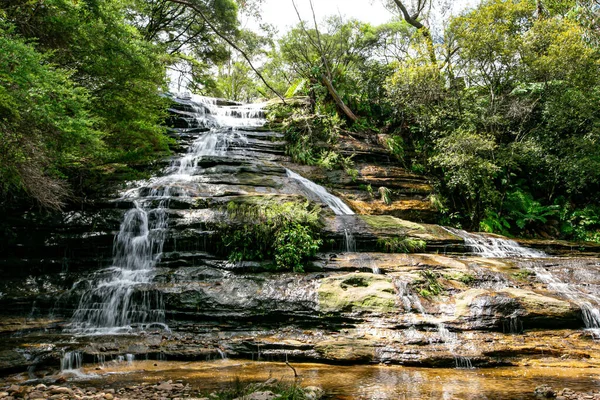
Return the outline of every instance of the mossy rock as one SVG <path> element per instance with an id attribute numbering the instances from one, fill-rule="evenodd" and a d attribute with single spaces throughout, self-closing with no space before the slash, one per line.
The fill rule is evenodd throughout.
<path id="1" fill-rule="evenodd" d="M 338 362 L 372 362 L 375 357 L 375 343 L 369 340 L 348 338 L 341 338 L 341 339 L 321 341 L 315 345 L 315 351 L 319 353 L 326 360 Z"/>
<path id="2" fill-rule="evenodd" d="M 408 232 L 412 231 L 421 232 L 425 231 L 424 225 L 404 220 L 392 216 L 386 215 L 360 215 L 359 217 L 368 224 L 369 227 L 378 230 L 388 230 Z"/>
<path id="3" fill-rule="evenodd" d="M 359 215 L 358 217 L 365 222 L 369 230 L 377 236 L 382 235 L 396 235 L 413 237 L 427 241 L 451 241 L 462 242 L 463 240 L 438 225 L 416 223 L 388 215 Z"/>
<path id="4" fill-rule="evenodd" d="M 459 318 L 476 316 L 483 317 L 508 318 L 515 315 L 520 318 L 558 320 L 572 321 L 577 318 L 578 311 L 570 302 L 563 300 L 539 294 L 529 290 L 514 288 L 506 288 L 498 291 L 493 291 L 485 289 L 474 289 L 468 290 L 456 296 L 456 303 L 455 316 Z"/>
<path id="5" fill-rule="evenodd" d="M 366 273 L 352 273 L 344 275 L 324 278 L 318 288 L 319 308 L 322 313 L 341 313 L 346 312 L 384 314 L 397 311 L 395 289 L 391 279 L 383 276 Z"/>

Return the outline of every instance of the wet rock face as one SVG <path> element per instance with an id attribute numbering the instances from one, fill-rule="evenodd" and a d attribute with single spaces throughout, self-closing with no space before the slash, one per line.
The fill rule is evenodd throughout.
<path id="1" fill-rule="evenodd" d="M 139 334 L 103 337 L 75 337 L 64 331 L 91 279 L 106 273 L 111 263 L 114 238 L 126 211 L 134 205 L 130 199 L 99 199 L 83 208 L 43 217 L 33 213 L 10 220 L 17 233 L 0 262 L 0 373 L 29 369 L 42 376 L 48 368 L 57 369 L 65 352 L 80 352 L 85 363 L 97 362 L 98 358 L 117 359 L 124 356 L 194 360 L 227 356 L 254 359 L 258 357 L 342 363 L 386 363 L 427 366 L 486 366 L 516 363 L 523 359 L 548 356 L 592 360 L 598 354 L 598 346 L 584 328 L 582 309 L 574 290 L 592 297 L 600 290 L 600 264 L 597 257 L 574 259 L 484 259 L 460 255 L 466 250 L 461 238 L 439 226 L 404 220 L 410 201 L 419 202 L 417 222 L 432 212 L 424 206 L 430 188 L 422 178 L 398 172 L 392 165 L 377 164 L 365 148 L 360 157 L 361 181 L 357 183 L 340 174 L 328 171 L 320 180 L 329 183 L 359 214 L 336 216 L 324 205 L 320 208 L 322 253 L 304 266 L 306 273 L 273 272 L 272 260 L 232 262 L 222 255 L 216 224 L 229 224 L 226 208 L 230 202 L 246 205 L 311 201 L 317 205 L 318 199 L 286 174 L 285 165 L 310 176 L 311 169 L 291 165 L 285 155 L 281 135 L 272 132 L 247 131 L 243 140 L 232 141 L 231 155 L 208 155 L 196 161 L 191 178 L 172 187 L 167 211 L 168 229 L 161 258 L 148 282 L 134 286 L 132 299 L 161 298 L 170 331 L 154 326 Z M 172 135 L 180 138 L 178 152 L 185 153 L 195 137 L 209 128 L 192 120 L 194 109 L 184 101 L 175 109 Z M 364 198 L 360 183 L 397 191 L 391 205 L 375 198 Z M 540 278 L 545 273 L 578 287 L 564 291 L 560 285 Z M 162 186 L 157 179 L 138 194 L 145 197 Z"/>

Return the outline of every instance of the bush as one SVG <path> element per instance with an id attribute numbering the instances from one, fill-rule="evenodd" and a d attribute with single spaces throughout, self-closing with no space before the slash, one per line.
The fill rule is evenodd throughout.
<path id="1" fill-rule="evenodd" d="M 319 218 L 319 208 L 310 206 L 308 202 L 300 203 L 290 201 L 282 203 L 270 200 L 260 204 L 238 204 L 231 201 L 227 206 L 225 219 L 217 225 L 217 230 L 220 240 L 219 252 L 227 254 L 232 261 L 251 260 L 257 261 L 274 260 L 276 270 L 292 270 L 296 272 L 303 272 L 303 262 L 316 254 L 322 243 L 319 234 L 320 223 Z"/>

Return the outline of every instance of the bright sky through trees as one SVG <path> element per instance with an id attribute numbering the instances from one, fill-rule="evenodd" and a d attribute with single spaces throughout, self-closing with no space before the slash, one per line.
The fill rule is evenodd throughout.
<path id="1" fill-rule="evenodd" d="M 353 18 L 376 25 L 384 23 L 390 19 L 392 15 L 382 4 L 381 0 L 313 0 L 313 4 L 317 18 L 319 21 L 327 16 L 334 15 L 341 15 L 347 18 Z M 282 34 L 298 22 L 298 18 L 295 12 L 292 4 L 292 0 L 266 0 L 262 8 L 262 18 L 263 22 L 275 25 L 278 29 L 280 34 Z M 478 4 L 480 0 L 457 0 L 451 1 L 445 0 L 441 0 L 434 3 L 447 3 L 446 8 L 454 14 L 459 13 L 467 7 L 472 7 Z M 308 0 L 295 0 L 301 15 L 305 20 L 311 20 L 311 12 Z"/>

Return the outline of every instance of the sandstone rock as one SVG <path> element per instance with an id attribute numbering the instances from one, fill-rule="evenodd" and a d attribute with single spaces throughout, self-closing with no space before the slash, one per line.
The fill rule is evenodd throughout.
<path id="1" fill-rule="evenodd" d="M 324 394 L 324 392 L 322 388 L 315 386 L 308 386 L 303 389 L 305 396 L 306 400 L 317 400 L 321 398 Z"/>
<path id="2" fill-rule="evenodd" d="M 46 397 L 46 396 L 43 392 L 39 391 L 34 391 L 28 394 L 29 399 L 45 399 Z"/>
<path id="3" fill-rule="evenodd" d="M 61 394 L 72 395 L 73 393 L 72 389 L 65 387 L 51 387 L 49 391 L 52 394 Z"/>
<path id="4" fill-rule="evenodd" d="M 339 313 L 343 312 L 366 313 L 382 314 L 391 313 L 397 311 L 395 289 L 390 277 L 365 273 L 349 273 L 351 274 L 338 275 L 322 279 L 318 291 L 320 311 L 326 313 Z"/>
<path id="5" fill-rule="evenodd" d="M 274 399 L 278 397 L 277 395 L 270 391 L 264 391 L 260 392 L 255 392 L 248 395 L 244 396 L 243 397 L 234 399 L 235 400 L 270 400 Z"/>
<path id="6" fill-rule="evenodd" d="M 173 390 L 173 386 L 169 383 L 167 382 L 163 382 L 156 386 L 156 390 L 159 391 L 171 391 Z"/>

